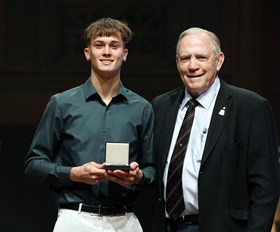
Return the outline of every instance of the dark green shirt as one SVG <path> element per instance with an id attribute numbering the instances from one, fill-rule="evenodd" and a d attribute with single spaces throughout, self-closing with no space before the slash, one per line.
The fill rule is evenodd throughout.
<path id="1" fill-rule="evenodd" d="M 25 172 L 27 176 L 36 181 L 50 184 L 58 204 L 64 203 L 83 202 L 89 204 L 108 204 L 129 202 L 136 197 L 138 188 L 144 187 L 155 181 L 155 173 L 153 151 L 153 136 L 154 116 L 152 108 L 149 102 L 140 96 L 125 88 L 121 83 L 117 96 L 113 98 L 109 105 L 104 104 L 89 78 L 84 84 L 53 96 L 49 100 L 44 113 L 36 131 L 29 151 L 26 158 L 25 165 Z M 69 174 L 72 167 L 79 166 L 92 161 L 102 164 L 105 160 L 105 142 L 125 142 L 129 143 L 129 158 L 130 163 L 134 161 L 138 162 L 141 170 L 143 171 L 144 179 L 140 185 L 135 185 L 127 187 L 123 187 L 113 182 L 105 180 L 100 185 L 89 185 L 81 183 L 74 183 L 70 181 Z"/>

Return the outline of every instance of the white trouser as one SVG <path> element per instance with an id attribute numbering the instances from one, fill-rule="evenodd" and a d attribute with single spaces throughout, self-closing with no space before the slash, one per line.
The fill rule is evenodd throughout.
<path id="1" fill-rule="evenodd" d="M 84 212 L 79 212 L 74 210 L 64 209 L 59 209 L 58 216 L 53 232 L 143 232 L 142 228 L 137 218 L 134 213 L 127 213 L 123 215 L 117 216 L 99 216 L 95 214 Z"/>

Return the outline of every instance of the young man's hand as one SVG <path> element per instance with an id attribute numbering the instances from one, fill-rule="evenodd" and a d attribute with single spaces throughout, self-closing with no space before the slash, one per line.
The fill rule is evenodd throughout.
<path id="1" fill-rule="evenodd" d="M 140 183 L 143 177 L 143 173 L 139 168 L 139 166 L 137 162 L 132 162 L 130 165 L 130 171 L 114 170 L 108 170 L 106 173 L 106 179 L 110 180 L 123 186 L 127 186 Z"/>

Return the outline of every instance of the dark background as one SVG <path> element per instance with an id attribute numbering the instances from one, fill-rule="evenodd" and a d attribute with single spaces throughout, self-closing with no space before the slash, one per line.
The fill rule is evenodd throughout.
<path id="1" fill-rule="evenodd" d="M 32 183 L 24 178 L 23 163 L 35 129 L 49 97 L 53 94 L 81 84 L 89 77 L 89 67 L 83 56 L 83 42 L 80 38 L 85 27 L 92 21 L 101 17 L 112 17 L 127 21 L 134 32 L 134 37 L 129 46 L 129 55 L 122 72 L 122 80 L 125 86 L 139 93 L 150 101 L 155 96 L 181 84 L 175 65 L 175 47 L 179 34 L 188 27 L 197 26 L 214 31 L 220 37 L 226 58 L 221 74 L 225 80 L 235 85 L 256 91 L 271 101 L 274 113 L 278 134 L 280 130 L 279 117 L 280 81 L 278 72 L 280 48 L 279 23 L 279 7 L 275 0 L 226 0 L 172 0 L 143 0 L 139 1 L 127 0 L 110 0 L 104 1 L 82 0 L 0 0 L 0 140 L 2 144 L 0 176 L 1 184 L 0 232 L 26 231 L 31 232 L 51 232 L 56 216 L 56 207 L 52 202 L 47 186 Z M 149 192 L 136 201 L 136 209 L 144 228 L 148 228 L 151 216 Z"/>

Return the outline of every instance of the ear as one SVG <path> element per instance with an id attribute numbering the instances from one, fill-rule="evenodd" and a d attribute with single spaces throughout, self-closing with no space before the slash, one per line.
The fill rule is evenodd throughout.
<path id="1" fill-rule="evenodd" d="M 217 58 L 217 70 L 218 72 L 221 68 L 224 61 L 225 57 L 223 52 L 220 52 Z"/>
<path id="2" fill-rule="evenodd" d="M 87 61 L 91 60 L 90 59 L 90 53 L 88 48 L 86 48 L 88 47 L 84 48 L 84 54 Z"/>
<path id="3" fill-rule="evenodd" d="M 176 64 L 178 70 L 179 68 L 179 58 L 177 54 L 176 56 Z"/>
<path id="4" fill-rule="evenodd" d="M 128 53 L 128 49 L 124 49 L 123 56 L 123 61 L 126 61 L 127 59 Z"/>

